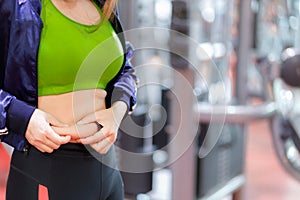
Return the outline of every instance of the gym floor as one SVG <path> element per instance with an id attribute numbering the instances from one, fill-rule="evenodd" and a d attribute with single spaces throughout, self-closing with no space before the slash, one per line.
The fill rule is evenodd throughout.
<path id="1" fill-rule="evenodd" d="M 298 200 L 300 196 L 300 182 L 298 182 L 288 174 L 284 170 L 276 156 L 275 150 L 273 146 L 272 136 L 270 132 L 269 125 L 267 121 L 259 121 L 252 123 L 249 127 L 247 137 L 247 147 L 246 168 L 246 172 L 247 180 L 244 191 L 244 200 Z"/>
<path id="2" fill-rule="evenodd" d="M 279 161 L 276 156 L 273 146 L 272 139 L 268 123 L 267 121 L 258 121 L 250 124 L 248 129 L 247 140 L 246 169 L 245 169 L 247 181 L 243 189 L 242 200 L 266 200 L 270 199 L 275 200 L 295 200 L 299 199 L 300 193 L 300 182 L 298 182 L 285 172 L 281 166 Z M 4 150 L 0 144 L 0 147 L 0 200 L 5 200 L 5 183 L 7 178 L 9 163 L 9 157 Z M 38 200 L 46 200 L 46 198 L 41 198 Z"/>

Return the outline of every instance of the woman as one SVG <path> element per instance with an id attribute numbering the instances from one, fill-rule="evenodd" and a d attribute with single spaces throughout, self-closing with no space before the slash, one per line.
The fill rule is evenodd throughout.
<path id="1" fill-rule="evenodd" d="M 106 1 L 99 0 L 3 0 L 0 3 L 0 136 L 1 140 L 13 146 L 15 150 L 12 156 L 11 166 L 7 186 L 7 200 L 30 199 L 37 199 L 39 185 L 47 187 L 50 199 L 60 200 L 69 199 L 76 200 L 123 199 L 122 181 L 119 172 L 114 168 L 115 164 L 113 144 L 117 137 L 117 130 L 122 119 L 135 103 L 136 80 L 133 69 L 128 60 L 130 53 L 126 51 L 124 39 L 119 21 L 112 11 L 115 10 L 115 0 Z"/>

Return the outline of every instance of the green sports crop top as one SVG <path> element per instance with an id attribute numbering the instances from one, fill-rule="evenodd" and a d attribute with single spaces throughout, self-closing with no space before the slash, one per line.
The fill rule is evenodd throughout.
<path id="1" fill-rule="evenodd" d="M 118 73 L 122 66 L 124 57 L 122 45 L 119 39 L 108 20 L 104 18 L 100 8 L 96 6 L 101 16 L 101 22 L 96 25 L 85 25 L 72 20 L 59 11 L 50 0 L 43 0 L 43 5 L 41 15 L 44 26 L 41 35 L 40 45 L 38 55 L 38 96 L 61 94 L 79 90 L 92 89 L 99 88 L 104 89 L 109 81 Z"/>

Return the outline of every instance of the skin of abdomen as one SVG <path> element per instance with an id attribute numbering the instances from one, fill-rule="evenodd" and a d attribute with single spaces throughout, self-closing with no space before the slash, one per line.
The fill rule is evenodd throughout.
<path id="1" fill-rule="evenodd" d="M 59 121 L 68 125 L 73 125 L 85 116 L 94 112 L 97 110 L 106 109 L 105 102 L 106 91 L 101 89 L 93 89 L 89 90 L 83 90 L 62 94 L 54 95 L 42 96 L 38 98 L 38 108 L 54 116 Z"/>
<path id="2" fill-rule="evenodd" d="M 90 89 L 88 90 L 82 90 L 63 94 L 42 96 L 38 97 L 38 108 L 46 113 L 50 114 L 65 125 L 64 127 L 52 127 L 58 134 L 66 135 L 65 134 L 71 133 L 73 140 L 70 142 L 79 142 L 75 140 L 80 136 L 80 131 L 87 132 L 95 132 L 96 128 L 93 124 L 81 125 L 75 124 L 84 117 L 90 114 L 100 110 L 106 109 L 105 100 L 106 95 L 106 91 L 101 89 Z"/>

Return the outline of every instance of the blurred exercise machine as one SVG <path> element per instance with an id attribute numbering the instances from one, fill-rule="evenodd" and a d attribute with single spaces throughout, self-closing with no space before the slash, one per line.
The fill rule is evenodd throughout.
<path id="1" fill-rule="evenodd" d="M 233 199 L 240 199 L 244 183 L 245 125 L 254 120 L 269 119 L 275 148 L 284 167 L 294 178 L 300 180 L 300 160 L 299 156 L 300 146 L 299 107 L 296 102 L 299 97 L 300 64 L 299 44 L 300 33 L 299 0 L 274 1 L 268 0 L 173 0 L 130 0 L 118 3 L 125 25 L 127 38 L 137 47 L 134 61 L 142 86 L 138 89 L 139 96 L 137 108 L 123 126 L 133 127 L 132 121 L 141 120 L 143 129 L 135 127 L 139 136 L 130 135 L 131 139 L 136 141 L 134 146 L 125 135 L 132 130 L 128 127 L 122 134 L 126 137 L 118 143 L 121 148 L 135 148 L 131 151 L 144 152 L 143 162 L 138 159 L 134 161 L 137 165 L 141 163 L 148 165 L 149 171 L 123 173 L 126 193 L 133 199 L 160 199 L 153 193 L 155 176 L 161 171 L 169 171 L 171 188 L 165 187 L 168 194 L 160 198 L 173 200 L 219 199 L 231 194 Z M 261 100 L 261 104 L 257 105 L 250 104 L 253 98 Z M 180 157 L 177 149 L 184 149 Z M 187 147 L 186 138 L 190 139 Z M 166 186 L 164 181 L 160 187 Z M 119 154 L 122 162 L 122 153 Z M 192 85 L 192 90 L 187 89 Z"/>

